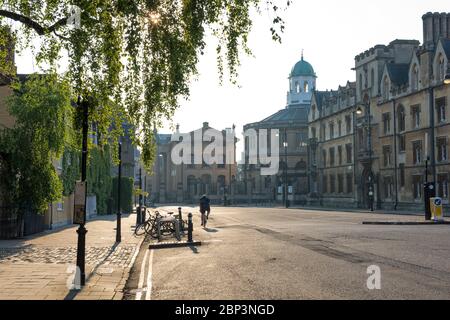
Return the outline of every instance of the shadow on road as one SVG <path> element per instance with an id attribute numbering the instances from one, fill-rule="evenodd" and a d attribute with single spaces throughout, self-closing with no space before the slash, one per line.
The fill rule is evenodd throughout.
<path id="1" fill-rule="evenodd" d="M 198 254 L 199 252 L 197 248 L 198 247 L 193 246 L 189 246 L 189 247 L 193 252 L 194 254 Z"/>
<path id="2" fill-rule="evenodd" d="M 210 228 L 204 228 L 204 229 L 206 232 L 215 233 L 219 231 L 218 229 Z"/>

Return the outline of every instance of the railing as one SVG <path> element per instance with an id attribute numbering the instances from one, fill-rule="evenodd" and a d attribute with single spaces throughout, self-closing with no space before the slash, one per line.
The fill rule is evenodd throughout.
<path id="1" fill-rule="evenodd" d="M 20 207 L 0 207 L 0 239 L 11 239 L 25 236 L 41 232 L 45 230 L 44 216 L 39 214 L 33 210 L 28 208 Z"/>

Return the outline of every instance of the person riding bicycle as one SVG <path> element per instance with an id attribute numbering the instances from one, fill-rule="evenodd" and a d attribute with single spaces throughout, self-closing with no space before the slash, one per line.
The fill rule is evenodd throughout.
<path id="1" fill-rule="evenodd" d="M 205 195 L 203 195 L 200 199 L 200 203 L 201 221 L 201 225 L 205 227 L 206 227 L 206 223 L 208 219 L 210 211 L 211 211 L 210 206 L 210 199 Z"/>

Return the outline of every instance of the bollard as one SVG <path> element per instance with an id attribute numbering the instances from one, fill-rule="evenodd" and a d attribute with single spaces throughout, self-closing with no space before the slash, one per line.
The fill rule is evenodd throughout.
<path id="1" fill-rule="evenodd" d="M 158 241 L 161 241 L 161 216 L 159 215 L 157 215 L 156 219 L 157 235 Z"/>
<path id="2" fill-rule="evenodd" d="M 191 242 L 193 242 L 192 234 L 193 232 L 192 213 L 189 213 L 188 216 L 188 240 L 186 241 Z"/>
<path id="3" fill-rule="evenodd" d="M 178 207 L 179 217 L 179 223 L 181 232 L 185 232 L 184 231 L 182 216 L 182 208 L 180 207 Z"/>

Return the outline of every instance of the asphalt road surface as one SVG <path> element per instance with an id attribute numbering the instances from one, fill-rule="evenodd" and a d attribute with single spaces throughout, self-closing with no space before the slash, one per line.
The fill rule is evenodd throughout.
<path id="1" fill-rule="evenodd" d="M 361 221 L 408 221 L 421 220 L 421 217 L 363 213 L 274 208 L 217 207 L 213 209 L 206 229 L 201 228 L 197 207 L 184 207 L 183 212 L 194 212 L 194 240 L 202 240 L 202 246 L 149 250 L 146 241 L 142 246 L 127 284 L 126 299 L 141 300 L 148 299 L 272 299 L 450 299 L 450 225 L 362 225 Z"/>

